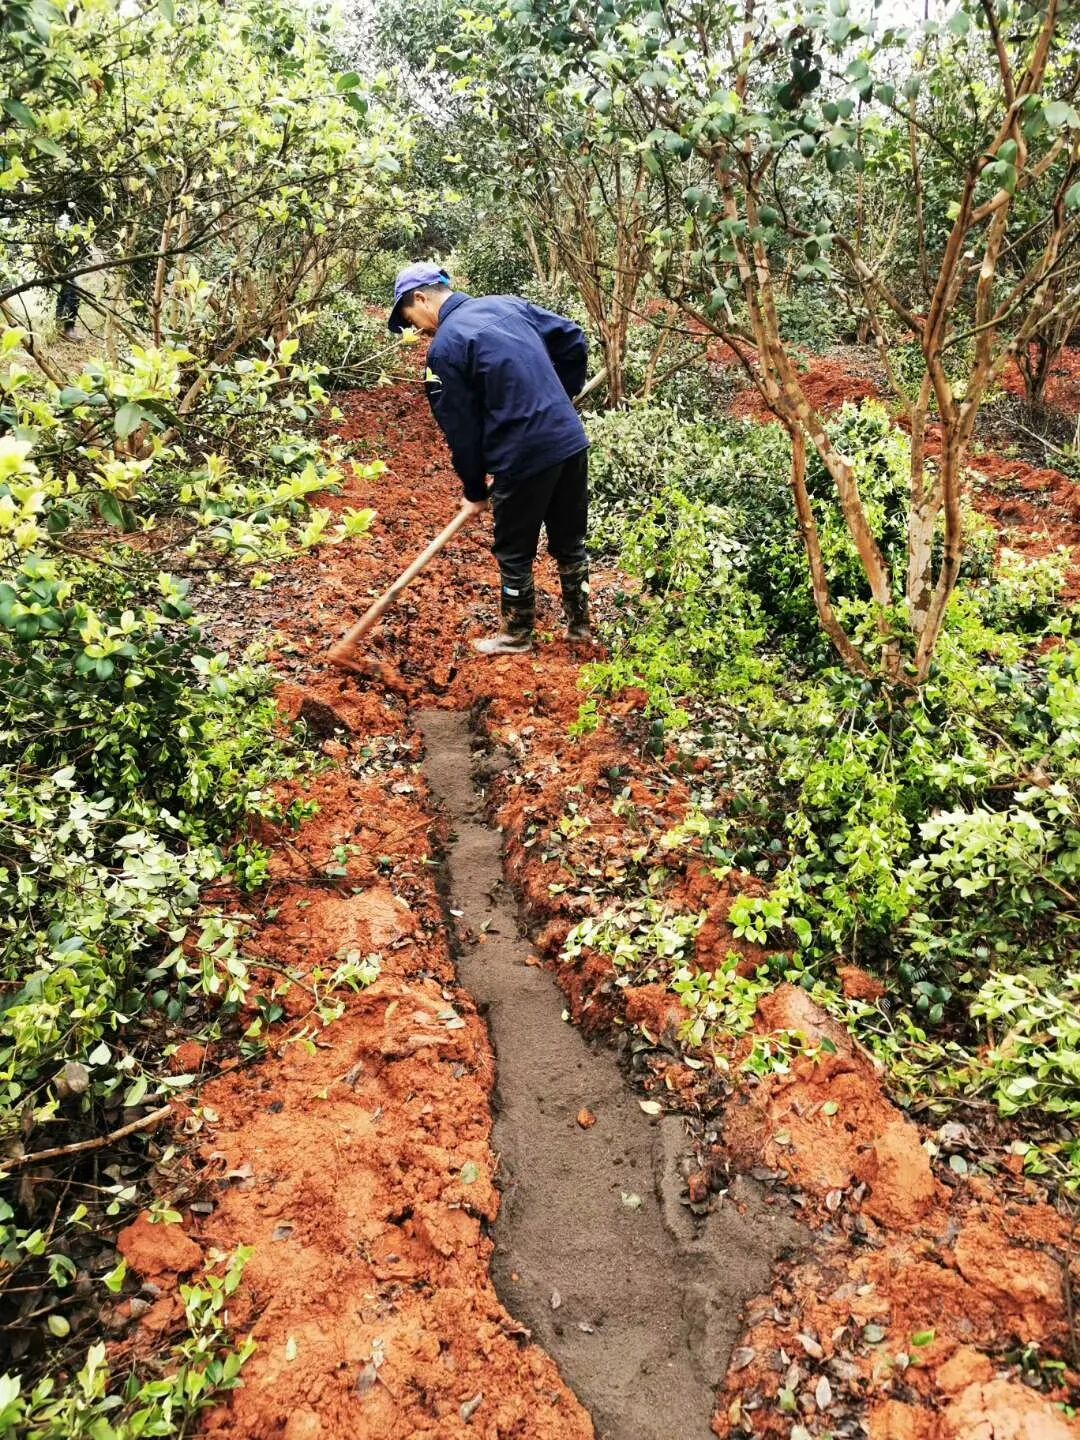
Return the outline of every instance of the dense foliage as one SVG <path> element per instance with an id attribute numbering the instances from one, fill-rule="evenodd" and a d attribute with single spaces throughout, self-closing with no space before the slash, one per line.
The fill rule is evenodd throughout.
<path id="1" fill-rule="evenodd" d="M 1075 13 L 1070 5 L 964 0 L 946 17 L 895 19 L 880 7 L 823 0 L 780 6 L 712 0 L 658 7 L 650 0 L 619 0 L 597 7 L 572 0 L 519 0 L 465 12 L 457 45 L 445 47 L 448 68 L 475 97 L 478 119 L 507 149 L 520 181 L 520 205 L 544 227 L 581 292 L 600 333 L 613 401 L 623 401 L 622 357 L 647 273 L 697 325 L 715 333 L 740 361 L 792 441 L 788 474 L 819 624 L 847 670 L 906 686 L 926 680 L 964 559 L 963 471 L 982 404 L 1009 362 L 1075 313 L 1073 276 L 1080 221 Z M 835 311 L 846 311 L 856 338 L 872 340 L 911 435 L 903 519 L 907 540 L 898 554 L 883 552 L 857 476 L 830 438 L 804 382 L 798 351 L 809 329 L 836 330 Z M 865 580 L 866 599 L 856 608 L 838 603 L 830 556 L 821 542 L 807 456 L 826 473 Z M 913 205 L 898 211 L 893 197 L 910 190 Z M 893 359 L 909 346 L 908 377 Z"/>
<path id="2" fill-rule="evenodd" d="M 384 243 L 403 243 L 428 200 L 404 189 L 412 142 L 383 78 L 343 70 L 330 47 L 327 23 L 272 0 L 126 6 L 102 0 L 67 9 L 29 0 L 0 16 L 0 309 L 0 564 L 0 1146 L 9 1175 L 0 1204 L 0 1259 L 5 1335 L 22 1378 L 0 1377 L 0 1432 L 51 1437 L 180 1433 L 201 1408 L 234 1382 L 251 1346 L 233 1346 L 224 1313 L 245 1257 L 185 1290 L 188 1334 L 144 1371 L 112 1374 L 93 1332 L 101 1307 L 126 1287 L 114 1232 L 143 1207 L 163 1224 L 179 1218 L 148 1192 L 144 1140 L 46 1168 L 23 1164 L 38 1152 L 140 1122 L 197 1081 L 173 1058 L 182 1039 L 230 1034 L 246 1055 L 257 1054 L 276 1008 L 251 994 L 243 912 L 234 895 L 261 885 L 269 857 L 248 826 L 256 815 L 287 825 L 275 789 L 307 762 L 272 703 L 273 676 L 258 654 L 219 651 L 196 609 L 219 583 L 265 585 L 272 564 L 319 545 L 347 543 L 367 533 L 374 510 L 330 510 L 317 497 L 339 486 L 344 450 L 313 433 L 328 404 L 327 381 L 380 372 L 360 291 L 385 285 Z M 40 304 L 62 277 L 77 290 L 90 341 L 72 350 L 55 344 Z M 336 975 L 317 976 L 316 1005 L 325 1018 L 337 1012 Z"/>
<path id="3" fill-rule="evenodd" d="M 1076 1035 L 1068 1020 L 1076 981 L 1070 970 L 1080 906 L 1080 647 L 1071 642 L 1044 648 L 1042 637 L 1069 629 L 1059 598 L 1064 556 L 1028 561 L 1005 549 L 995 564 L 993 535 L 969 555 L 969 572 L 953 597 L 934 675 L 916 699 L 905 700 L 829 665 L 827 652 L 814 648 L 814 614 L 782 483 L 787 438 L 777 426 L 692 423 L 658 409 L 592 419 L 598 544 L 617 547 L 621 566 L 639 585 L 622 597 L 612 659 L 592 668 L 583 724 L 597 724 L 599 694 L 638 684 L 648 691 L 654 743 L 710 762 L 696 785 L 697 818 L 684 837 L 721 872 L 744 872 L 768 883 L 767 895 L 736 898 L 730 914 L 736 935 L 768 946 L 793 946 L 773 974 L 790 973 L 852 1021 L 910 1091 L 992 1095 L 1006 1115 L 1031 1106 L 1066 1125 L 1030 1161 L 1039 1166 L 1056 1154 L 1078 1184 L 1080 1108 L 1068 1093 L 1077 1073 Z M 834 442 L 852 461 L 883 549 L 902 544 L 906 438 L 877 404 L 846 408 L 830 426 Z M 840 961 L 862 965 L 887 981 L 895 1010 L 886 1029 L 879 1009 L 843 1002 L 833 974 Z M 856 601 L 863 578 L 840 515 L 821 487 L 822 538 L 846 594 Z M 667 971 L 678 994 L 689 981 L 675 957 Z M 977 1042 L 988 1026 L 1000 1043 L 983 1053 Z M 713 995 L 713 1020 L 724 1027 L 726 1010 Z"/>

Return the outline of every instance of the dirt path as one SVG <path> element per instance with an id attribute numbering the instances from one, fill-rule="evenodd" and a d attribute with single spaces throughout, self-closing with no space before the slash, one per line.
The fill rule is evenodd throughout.
<path id="1" fill-rule="evenodd" d="M 599 1440 L 691 1440 L 708 1435 L 715 1388 L 739 1331 L 743 1303 L 768 1286 L 772 1261 L 782 1246 L 799 1238 L 799 1228 L 748 1192 L 741 1205 L 734 1196 L 708 1213 L 699 1225 L 682 1203 L 683 1124 L 677 1117 L 650 1118 L 627 1086 L 610 1051 L 595 1051 L 566 1020 L 562 997 L 518 932 L 517 909 L 503 882 L 499 835 L 484 821 L 471 775 L 468 717 L 454 711 L 425 711 L 419 715 L 429 783 L 451 819 L 448 898 L 462 942 L 458 972 L 490 1026 L 497 1066 L 495 1131 L 503 1201 L 495 1231 L 494 1280 L 507 1309 L 531 1329 L 593 1417 Z"/>
<path id="2" fill-rule="evenodd" d="M 559 958 L 570 926 L 601 909 L 641 864 L 665 867 L 664 906 L 704 916 L 693 963 L 709 968 L 733 950 L 758 961 L 726 922 L 735 886 L 663 845 L 691 803 L 693 782 L 673 755 L 649 756 L 639 694 L 620 697 L 595 735 L 572 739 L 582 655 L 560 639 L 553 566 L 540 564 L 539 650 L 490 662 L 473 656 L 468 639 L 497 619 L 487 524 L 465 530 L 380 625 L 371 645 L 404 679 L 393 693 L 326 670 L 323 649 L 452 515 L 459 491 L 417 385 L 349 397 L 344 431 L 363 459 L 383 457 L 391 468 L 378 483 L 353 481 L 336 505 L 376 505 L 378 526 L 361 545 L 312 555 L 263 591 L 229 590 L 213 624 L 214 643 L 235 653 L 260 637 L 285 675 L 278 703 L 305 722 L 324 767 L 284 797 L 318 807 L 297 829 L 261 833 L 273 856 L 249 953 L 266 958 L 260 997 L 286 1013 L 267 1027 L 252 996 L 242 1025 L 259 1023 L 244 1047 L 267 1044 L 258 1063 L 185 1056 L 185 1068 L 217 1073 L 186 1120 L 198 1199 L 179 1226 L 134 1226 L 125 1241 L 130 1266 L 146 1283 L 135 1343 L 151 1344 L 179 1315 L 178 1278 L 244 1244 L 253 1250 L 231 1317 L 258 1342 L 240 1391 L 207 1421 L 206 1433 L 234 1440 L 589 1440 L 594 1423 L 636 1440 L 683 1408 L 694 1429 L 656 1429 L 662 1440 L 700 1435 L 713 1386 L 723 1381 L 711 1423 L 716 1436 L 790 1437 L 794 1403 L 804 1432 L 896 1440 L 960 1440 L 995 1435 L 1047 1440 L 1077 1433 L 1046 1392 L 1023 1385 L 1017 1354 L 1067 1355 L 1063 1300 L 1069 1231 L 1031 1182 L 1000 1165 L 990 1177 L 957 1178 L 933 1138 L 896 1111 L 870 1067 L 844 1052 L 759 1082 L 741 1073 L 738 1044 L 692 1055 L 674 1037 L 685 1012 L 665 986 L 617 976 L 608 955 Z M 497 863 L 496 835 L 476 814 L 463 753 L 463 714 L 511 763 L 485 781 L 485 814 L 501 827 L 505 864 L 544 968 L 489 962 L 495 944 L 517 945 L 515 914 L 503 890 L 490 902 L 462 846 L 482 839 L 488 875 Z M 417 717 L 438 706 L 452 758 L 430 744 L 430 777 L 459 816 L 452 877 L 463 971 L 459 978 L 438 879 L 445 840 L 425 779 Z M 323 1024 L 309 993 L 349 957 L 378 960 L 373 984 L 331 992 L 343 1014 Z M 767 1263 L 786 1226 L 760 1218 L 787 1205 L 786 1191 L 815 1232 L 812 1249 L 796 1262 Z M 817 1024 L 783 988 L 758 1007 L 762 1035 Z M 593 1055 L 561 1018 L 563 1003 L 581 1029 L 614 1044 L 641 1091 L 625 1091 L 611 1049 Z M 650 1352 L 655 1369 L 614 1400 L 623 1345 Z M 500 1054 L 498 1132 L 491 1133 L 496 1059 L 478 1005 L 509 996 L 488 1014 Z M 632 1097 L 635 1093 L 675 1115 L 654 1126 Z M 713 1214 L 697 1236 L 684 1200 Z M 766 1182 L 760 1209 L 738 1171 Z M 535 1006 L 541 1046 L 517 1022 Z M 510 1183 L 498 1232 L 500 1164 Z M 911 1354 L 911 1336 L 934 1329 L 935 1339 Z M 627 1273 L 636 1238 L 645 1276 Z M 594 585 L 601 597 L 619 582 L 600 573 Z M 598 1119 L 586 1130 L 575 1119 L 584 1104 Z M 683 1125 L 696 1169 L 685 1176 Z M 601 1281 L 615 1297 L 593 1310 Z"/>

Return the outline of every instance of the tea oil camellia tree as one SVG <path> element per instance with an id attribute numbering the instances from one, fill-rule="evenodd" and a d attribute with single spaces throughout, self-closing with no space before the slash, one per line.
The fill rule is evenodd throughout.
<path id="1" fill-rule="evenodd" d="M 462 9 L 448 43 L 438 48 L 437 63 L 452 77 L 452 89 L 462 105 L 459 122 L 477 147 L 474 159 L 489 175 L 499 175 L 497 199 L 519 214 L 538 278 L 565 275 L 574 287 L 595 330 L 601 354 L 603 394 L 607 408 L 618 409 L 630 400 L 626 363 L 630 326 L 644 317 L 644 300 L 652 267 L 650 238 L 665 219 L 664 195 L 651 156 L 627 127 L 607 124 L 602 107 L 590 103 L 591 84 L 551 85 L 549 72 L 528 49 L 506 62 L 520 38 L 497 26 L 491 14 Z M 671 328 L 657 324 L 654 351 L 646 366 L 646 389 L 650 389 Z M 502 173 L 508 166 L 512 176 L 504 183 Z"/>
<path id="2" fill-rule="evenodd" d="M 0 58 L 8 61 L 0 102 L 0 305 L 8 322 L 29 327 L 18 302 L 30 290 L 68 278 L 80 291 L 85 311 L 104 310 L 113 359 L 119 344 L 133 339 L 159 346 L 179 337 L 192 356 L 177 408 L 180 419 L 191 414 L 219 369 L 263 339 L 277 345 L 369 264 L 389 235 L 410 228 L 426 200 L 403 187 L 413 143 L 409 128 L 389 106 L 389 80 L 337 71 L 325 26 L 278 0 L 255 6 L 201 0 L 123 5 L 116 0 L 87 0 L 66 12 L 47 4 L 24 4 L 0 35 Z"/>
<path id="3" fill-rule="evenodd" d="M 899 684 L 920 684 L 928 674 L 962 561 L 965 465 L 981 406 L 1006 367 L 1075 304 L 1075 286 L 1067 281 L 1080 228 L 1080 118 L 1074 105 L 1078 81 L 1077 6 L 1060 0 L 1040 5 L 1003 0 L 965 0 L 941 18 L 908 28 L 889 23 L 870 6 L 855 15 L 847 0 L 807 0 L 789 6 L 718 0 L 514 0 L 496 19 L 508 78 L 544 94 L 576 97 L 585 135 L 617 134 L 636 148 L 663 196 L 663 218 L 651 234 L 652 260 L 662 284 L 683 309 L 728 344 L 791 439 L 790 480 L 820 623 L 849 670 Z M 852 464 L 833 443 L 803 384 L 799 356 L 780 316 L 778 281 L 796 250 L 796 282 L 846 292 L 878 348 L 911 440 L 906 554 L 888 553 L 870 521 Z M 808 446 L 822 458 L 866 581 L 867 607 L 834 600 L 806 476 Z M 915 382 L 894 363 L 902 343 L 915 348 Z M 871 222 L 883 232 L 867 245 Z"/>

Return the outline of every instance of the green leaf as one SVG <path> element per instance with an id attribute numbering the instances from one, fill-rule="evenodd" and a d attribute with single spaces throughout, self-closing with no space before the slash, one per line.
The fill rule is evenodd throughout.
<path id="1" fill-rule="evenodd" d="M 1060 129 L 1067 125 L 1073 128 L 1080 127 L 1080 120 L 1074 107 L 1067 102 L 1058 100 L 1050 102 L 1043 107 L 1043 112 L 1047 125 L 1052 129 Z"/>
<path id="2" fill-rule="evenodd" d="M 12 97 L 6 97 L 2 103 L 2 107 L 17 124 L 27 129 L 34 130 L 38 129 L 38 123 L 32 113 L 23 102 Z"/>
<path id="3" fill-rule="evenodd" d="M 106 523 L 114 528 L 122 530 L 125 528 L 125 519 L 122 507 L 117 497 L 109 492 L 100 492 L 97 498 L 97 508 L 100 516 Z"/>
<path id="4" fill-rule="evenodd" d="M 807 920 L 797 917 L 789 920 L 789 925 L 799 942 L 801 948 L 806 948 L 810 945 L 812 938 L 812 928 Z"/>
<path id="5" fill-rule="evenodd" d="M 131 435 L 148 417 L 140 405 L 135 402 L 128 401 L 117 410 L 114 419 L 114 429 L 117 436 L 122 439 Z"/>
<path id="6" fill-rule="evenodd" d="M 160 7 L 163 17 L 170 26 L 175 26 L 175 15 L 174 0 L 159 0 Z"/>
<path id="7" fill-rule="evenodd" d="M 121 1259 L 115 1267 L 103 1277 L 103 1282 L 111 1294 L 118 1294 L 122 1288 L 126 1274 L 127 1268 L 126 1260 Z"/>
<path id="8" fill-rule="evenodd" d="M 912 1336 L 912 1345 L 916 1347 L 924 1347 L 930 1345 L 936 1339 L 936 1332 L 933 1328 L 925 1331 L 918 1332 Z"/>
<path id="9" fill-rule="evenodd" d="M 954 13 L 947 22 L 947 28 L 952 34 L 963 37 L 970 31 L 970 16 L 962 9 Z"/>
<path id="10" fill-rule="evenodd" d="M 67 156 L 65 151 L 57 142 L 46 136 L 38 134 L 33 137 L 33 144 L 37 150 L 60 160 L 66 160 Z"/>

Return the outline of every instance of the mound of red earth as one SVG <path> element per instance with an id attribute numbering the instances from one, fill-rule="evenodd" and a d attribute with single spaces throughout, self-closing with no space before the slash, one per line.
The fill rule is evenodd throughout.
<path id="1" fill-rule="evenodd" d="M 1080 348 L 1070 347 L 1064 349 L 1051 361 L 1043 398 L 1046 406 L 1068 417 L 1074 417 L 1080 413 Z M 1026 393 L 1023 378 L 1016 363 L 1012 360 L 1004 371 L 1001 382 L 1003 388 L 1009 393 L 1020 398 L 1025 398 Z"/>
<path id="2" fill-rule="evenodd" d="M 854 374 L 849 361 L 823 356 L 807 356 L 805 360 L 805 367 L 800 375 L 800 385 L 808 401 L 818 414 L 827 415 L 842 408 L 845 403 L 858 404 L 869 398 L 879 398 L 879 388 L 872 374 Z M 748 387 L 736 396 L 731 406 L 732 416 L 766 422 L 774 418 L 759 392 L 754 387 Z"/>
<path id="3" fill-rule="evenodd" d="M 249 953 L 262 957 L 259 992 L 284 1007 L 260 1062 L 223 1070 L 186 1121 L 208 1204 L 185 1212 L 183 1228 L 140 1225 L 126 1237 L 131 1263 L 169 1299 L 186 1262 L 217 1264 L 239 1244 L 254 1249 L 230 1317 L 259 1343 L 238 1391 L 206 1421 L 205 1434 L 264 1440 L 398 1440 L 423 1435 L 585 1440 L 593 1426 L 556 1371 L 501 1306 L 488 1277 L 498 1168 L 488 1140 L 494 1064 L 483 1022 L 456 981 L 435 880 L 433 822 L 409 710 L 438 705 L 469 711 L 510 760 L 489 792 L 525 917 L 577 1023 L 629 1045 L 639 1080 L 697 1127 L 701 1168 L 687 1183 L 690 1201 L 717 1203 L 734 1167 L 793 1195 L 817 1242 L 752 1309 L 719 1397 L 712 1427 L 718 1436 L 872 1434 L 880 1440 L 1073 1435 L 1049 1391 L 1025 1387 L 1013 1354 L 1029 1343 L 1043 1356 L 1067 1356 L 1064 1225 L 1033 1185 L 1000 1164 L 988 1178 L 957 1174 L 929 1152 L 943 1146 L 892 1106 L 875 1069 L 800 993 L 778 992 L 760 1007 L 761 1031 L 828 1035 L 836 1052 L 759 1083 L 738 1071 L 750 1037 L 695 1054 L 676 1043 L 682 1008 L 663 986 L 617 973 L 609 957 L 586 950 L 574 963 L 556 963 L 569 928 L 634 879 L 646 857 L 667 856 L 670 908 L 704 915 L 694 962 L 709 968 L 735 949 L 752 969 L 756 952 L 733 937 L 726 917 L 735 893 L 760 883 L 736 874 L 718 883 L 707 866 L 661 843 L 691 804 L 691 785 L 673 757 L 644 753 L 640 695 L 624 694 L 597 732 L 572 740 L 582 653 L 559 638 L 553 566 L 540 564 L 540 645 L 535 654 L 480 661 L 467 641 L 497 617 L 487 521 L 474 522 L 410 589 L 372 638 L 371 652 L 393 673 L 393 689 L 327 671 L 321 653 L 454 512 L 459 491 L 418 384 L 349 396 L 343 433 L 363 459 L 382 457 L 391 468 L 380 481 L 351 481 L 336 504 L 375 505 L 377 526 L 362 543 L 309 557 L 217 618 L 214 639 L 228 648 L 269 633 L 279 667 L 291 675 L 279 694 L 284 714 L 301 717 L 328 767 L 282 795 L 320 807 L 298 830 L 261 828 L 274 856 Z M 366 989 L 325 991 L 327 973 L 377 955 L 380 973 Z M 313 1010 L 319 999 L 345 1001 L 341 1017 L 323 1025 Z M 593 587 L 601 605 L 615 578 L 599 574 Z M 570 801 L 578 818 L 567 834 L 559 826 Z"/>
<path id="4" fill-rule="evenodd" d="M 1064 593 L 1068 600 L 1080 599 L 1080 485 L 1054 469 L 1033 467 L 1023 462 L 980 453 L 971 458 L 969 470 L 975 482 L 974 500 L 977 508 L 995 522 L 1001 532 L 1001 545 L 1031 558 L 1055 554 L 1064 547 L 1070 551 L 1070 562 L 1066 574 Z"/>

